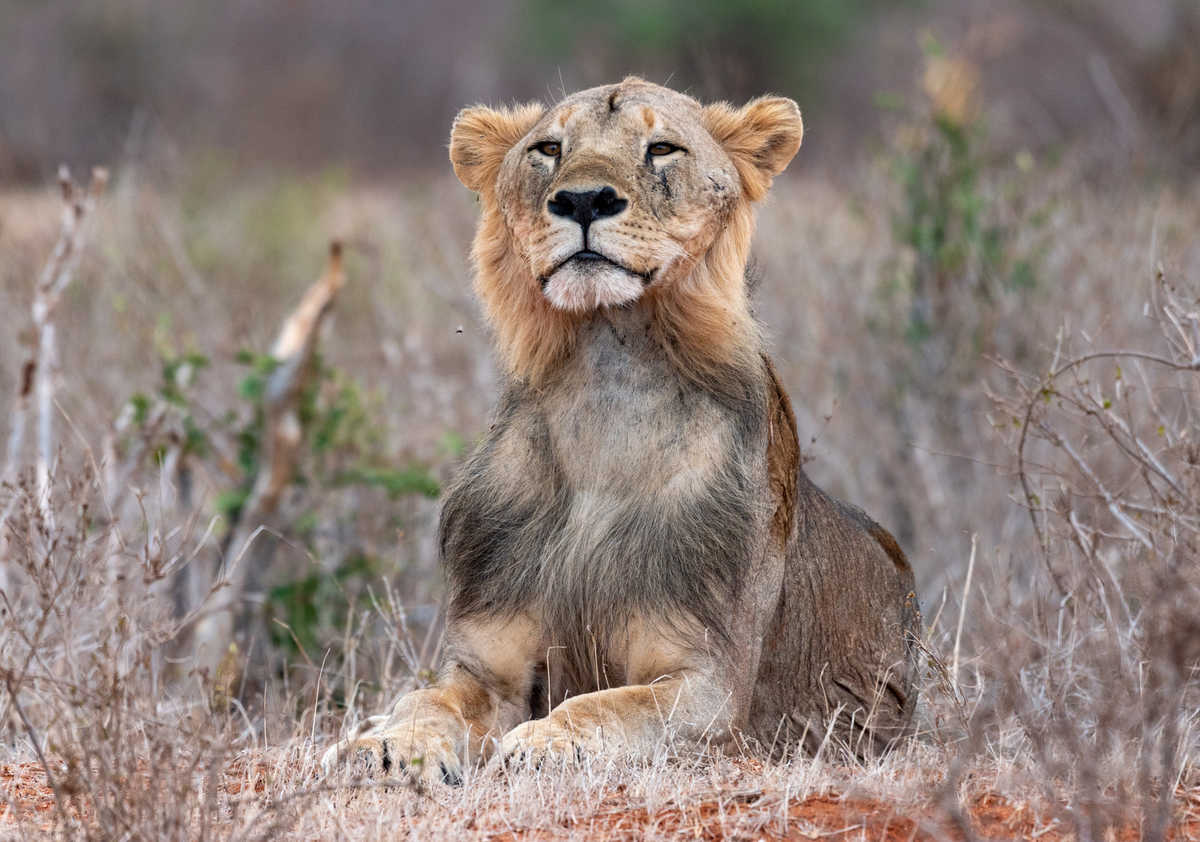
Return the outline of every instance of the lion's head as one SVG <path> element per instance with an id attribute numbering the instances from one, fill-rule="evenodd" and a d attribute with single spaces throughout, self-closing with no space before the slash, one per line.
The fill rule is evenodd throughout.
<path id="1" fill-rule="evenodd" d="M 765 195 L 773 177 L 785 168 L 800 146 L 803 126 L 797 105 L 789 99 L 764 96 L 739 109 L 720 103 L 704 106 L 689 96 L 633 77 L 618 84 L 590 89 L 568 97 L 552 107 L 529 105 L 508 109 L 470 107 L 459 114 L 452 129 L 450 156 L 461 182 L 480 194 L 483 212 L 476 239 L 477 286 L 509 368 L 516 376 L 536 380 L 571 348 L 576 323 L 596 309 L 641 303 L 654 309 L 654 322 L 680 359 L 702 367 L 733 358 L 752 330 L 743 278 L 754 220 L 750 205 Z"/>

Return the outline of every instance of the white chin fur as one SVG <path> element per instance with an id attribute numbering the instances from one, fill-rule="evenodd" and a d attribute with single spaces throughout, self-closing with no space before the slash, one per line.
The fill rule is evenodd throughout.
<path id="1" fill-rule="evenodd" d="M 609 263 L 580 264 L 573 262 L 558 269 L 549 279 L 544 288 L 544 294 L 555 309 L 576 312 L 587 311 L 607 306 L 616 306 L 628 303 L 640 297 L 643 291 L 641 279 Z"/>

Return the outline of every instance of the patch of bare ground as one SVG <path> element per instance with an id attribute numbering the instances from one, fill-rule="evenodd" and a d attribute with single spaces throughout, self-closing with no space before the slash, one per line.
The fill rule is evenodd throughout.
<path id="1" fill-rule="evenodd" d="M 793 796 L 764 787 L 715 792 L 709 797 L 676 800 L 650 807 L 624 783 L 598 793 L 592 804 L 553 820 L 528 822 L 505 807 L 505 796 L 480 781 L 490 792 L 483 799 L 454 797 L 452 789 L 420 795 L 403 788 L 370 785 L 382 797 L 413 804 L 398 811 L 398 821 L 390 827 L 396 838 L 420 838 L 443 820 L 445 828 L 458 828 L 466 838 L 508 842 L 579 838 L 612 841 L 681 838 L 700 840 L 880 840 L 884 842 L 913 842 L 917 840 L 1074 840 L 1079 835 L 1049 808 L 1030 800 L 986 792 L 965 799 L 950 813 L 932 795 L 916 801 L 833 791 Z M 65 827 L 55 810 L 63 809 L 39 762 L 0 764 L 0 796 L 4 804 L 0 819 L 0 836 L 17 831 L 24 836 L 50 834 Z M 267 761 L 242 756 L 226 765 L 220 786 L 224 797 L 256 802 L 269 813 L 279 797 L 279 769 Z M 1178 790 L 1173 818 L 1162 839 L 1200 840 L 1200 793 Z M 1144 827 L 1134 817 L 1112 826 L 1104 835 L 1105 842 L 1128 842 L 1148 838 Z M 354 813 L 371 812 L 373 799 L 359 800 L 351 791 L 327 790 L 345 796 L 341 810 L 349 824 L 364 818 Z M 72 822 L 88 823 L 86 812 L 72 802 L 65 805 Z M 284 788 L 303 796 L 305 781 L 292 779 Z M 475 812 L 463 816 L 469 804 Z"/>
<path id="2" fill-rule="evenodd" d="M 56 805 L 53 789 L 49 786 L 44 769 L 37 763 L 17 763 L 0 766 L 0 788 L 5 802 L 0 823 L 0 829 L 9 830 L 31 824 L 49 830 Z"/>

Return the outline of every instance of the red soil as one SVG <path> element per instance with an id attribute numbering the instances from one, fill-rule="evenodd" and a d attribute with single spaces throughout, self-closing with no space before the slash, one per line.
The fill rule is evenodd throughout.
<path id="1" fill-rule="evenodd" d="M 0 806 L 0 828 L 18 823 L 47 827 L 56 806 L 56 800 L 40 764 L 34 763 L 0 765 L 0 795 L 4 799 Z"/>
<path id="2" fill-rule="evenodd" d="M 603 840 L 636 840 L 653 831 L 657 836 L 672 835 L 708 842 L 724 841 L 733 827 L 742 832 L 737 837 L 758 840 L 865 839 L 901 842 L 974 838 L 992 840 L 1036 839 L 1040 842 L 1054 842 L 1076 838 L 1069 824 L 1039 816 L 1032 806 L 1016 803 L 999 795 L 987 794 L 975 799 L 959 821 L 969 823 L 969 838 L 962 825 L 930 807 L 901 810 L 883 801 L 822 795 L 792 801 L 786 808 L 786 823 L 779 803 L 763 803 L 761 793 L 739 794 L 651 812 L 641 807 L 630 808 L 617 790 L 586 818 L 566 823 L 556 832 L 536 828 L 522 829 L 477 826 L 489 839 L 506 842 L 548 839 L 568 831 Z M 36 763 L 0 765 L 0 830 L 16 828 L 51 830 L 57 802 L 40 765 Z M 1166 835 L 1168 840 L 1200 840 L 1200 794 L 1181 794 L 1174 820 Z M 244 792 L 247 771 L 243 763 L 234 763 L 230 768 L 225 790 L 232 796 Z M 1138 826 L 1131 823 L 1104 838 L 1113 842 L 1134 842 L 1142 837 Z M 263 792 L 265 770 L 255 778 L 255 792 Z"/>
<path id="3" fill-rule="evenodd" d="M 902 811 L 883 801 L 823 795 L 797 800 L 788 805 L 786 826 L 781 820 L 778 806 L 770 811 L 771 821 L 761 829 L 755 829 L 749 817 L 764 815 L 756 797 L 713 800 L 651 813 L 641 808 L 629 809 L 613 798 L 587 819 L 569 824 L 569 829 L 583 832 L 585 838 L 609 840 L 637 840 L 652 830 L 659 836 L 677 835 L 683 838 L 717 842 L 731 838 L 728 831 L 736 827 L 740 832 L 733 838 L 759 840 L 880 840 L 884 842 L 981 839 L 990 840 L 1036 839 L 1040 842 L 1054 842 L 1077 838 L 1070 825 L 1038 816 L 1032 807 L 1016 804 L 1000 796 L 989 794 L 976 799 L 962 819 L 969 824 L 969 836 L 956 823 L 928 808 Z M 1200 840 L 1200 802 L 1193 803 L 1167 832 L 1168 840 Z M 536 840 L 553 838 L 544 830 L 488 833 L 489 838 L 500 840 Z M 1143 837 L 1137 826 L 1131 823 L 1105 838 L 1111 842 L 1135 842 Z M 739 811 L 748 814 L 744 824 L 737 821 Z"/>

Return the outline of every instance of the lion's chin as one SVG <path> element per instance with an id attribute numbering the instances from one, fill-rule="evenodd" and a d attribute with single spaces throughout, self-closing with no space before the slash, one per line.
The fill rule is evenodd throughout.
<path id="1" fill-rule="evenodd" d="M 611 263 L 571 261 L 561 267 L 548 278 L 543 288 L 544 294 L 554 308 L 571 312 L 587 312 L 603 307 L 619 306 L 634 301 L 642 295 L 644 288 L 643 279 Z"/>

